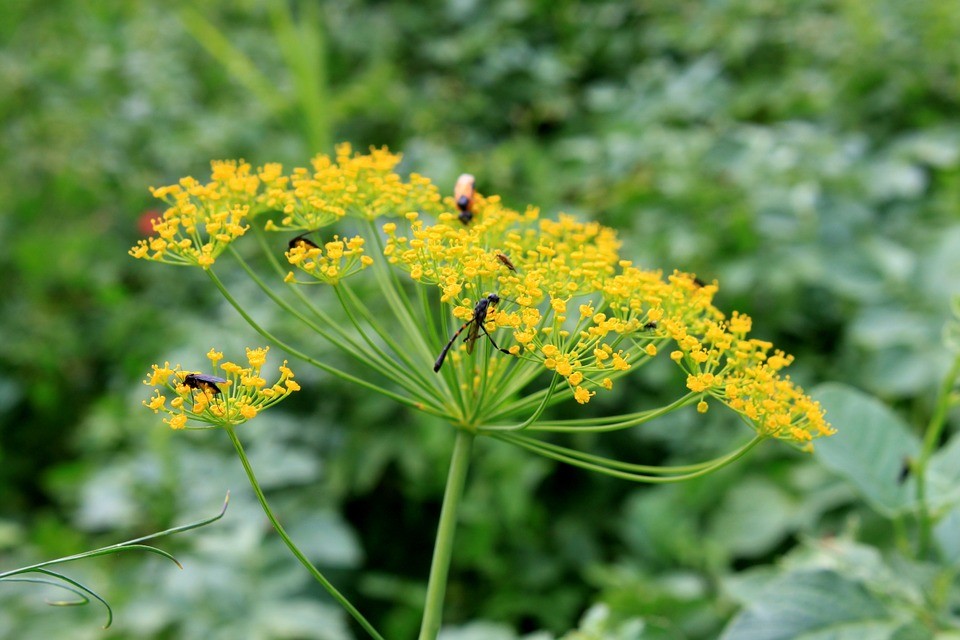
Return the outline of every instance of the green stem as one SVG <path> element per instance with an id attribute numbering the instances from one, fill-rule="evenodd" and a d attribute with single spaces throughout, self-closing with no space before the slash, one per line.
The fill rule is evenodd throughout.
<path id="1" fill-rule="evenodd" d="M 288 535 L 272 511 L 258 482 L 240 441 L 231 425 L 223 427 L 233 444 L 255 493 L 265 514 L 290 551 L 311 574 L 330 594 L 360 625 L 373 638 L 377 640 L 384 639 L 342 593 L 341 594 L 305 556 Z"/>
<path id="2" fill-rule="evenodd" d="M 939 444 L 948 411 L 952 403 L 951 391 L 960 372 L 960 357 L 956 357 L 950 370 L 942 382 L 939 392 L 938 401 L 930 421 L 927 426 L 920 455 L 914 468 L 916 477 L 917 497 L 919 508 L 918 557 L 923 558 L 929 553 L 932 529 L 932 522 L 926 495 L 926 472 L 929 461 Z"/>
<path id="3" fill-rule="evenodd" d="M 388 390 L 362 379 L 337 369 L 305 354 L 279 339 L 259 325 L 242 307 L 239 303 L 229 292 L 224 285 L 211 269 L 206 269 L 207 273 L 225 298 L 251 327 L 264 338 L 291 355 L 304 361 L 334 376 L 395 400 L 402 404 L 422 411 L 429 414 L 447 418 L 446 413 L 434 407 Z"/>
<path id="4" fill-rule="evenodd" d="M 733 463 L 766 438 L 762 436 L 757 436 L 743 446 L 727 455 L 719 458 L 711 465 L 691 472 L 668 476 L 650 475 L 620 469 L 639 466 L 589 455 L 540 442 L 526 437 L 508 433 L 494 433 L 492 437 L 515 445 L 548 458 L 587 470 L 630 481 L 657 484 L 679 482 L 696 478 L 710 473 Z"/>
<path id="5" fill-rule="evenodd" d="M 473 441 L 475 437 L 473 433 L 459 429 L 455 440 L 434 550 L 419 640 L 435 640 L 440 629 L 443 605 L 452 551 L 459 504 L 463 493 Z"/>
<path id="6" fill-rule="evenodd" d="M 536 410 L 523 422 L 515 425 L 503 426 L 494 426 L 487 428 L 492 431 L 521 431 L 528 428 L 537 421 L 549 404 L 553 396 L 560 377 L 558 374 L 554 373 L 550 386 Z M 486 430 L 482 426 L 479 431 Z"/>

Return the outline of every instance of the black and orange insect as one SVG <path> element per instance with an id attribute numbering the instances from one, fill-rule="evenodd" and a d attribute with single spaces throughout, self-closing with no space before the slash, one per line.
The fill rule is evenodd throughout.
<path id="1" fill-rule="evenodd" d="M 209 390 L 215 395 L 220 395 L 222 392 L 217 384 L 226 383 L 226 379 L 220 377 L 198 373 L 190 373 L 185 376 L 182 383 L 189 388 L 201 390 L 205 391 Z"/>
<path id="2" fill-rule="evenodd" d="M 475 179 L 473 175 L 469 174 L 461 174 L 457 180 L 454 189 L 454 200 L 456 205 L 460 212 L 458 218 L 463 225 L 469 224 L 473 217 L 473 208 L 475 193 Z"/>
<path id="3" fill-rule="evenodd" d="M 471 328 L 464 340 L 468 353 L 472 353 L 476 342 L 481 331 L 490 341 L 494 348 L 509 355 L 513 355 L 506 349 L 499 347 L 484 325 L 487 315 L 501 300 L 497 294 L 491 293 L 478 301 L 474 308 L 472 317 L 457 330 L 442 350 L 434 366 L 434 371 L 438 373 L 450 349 L 456 340 L 467 327 Z"/>

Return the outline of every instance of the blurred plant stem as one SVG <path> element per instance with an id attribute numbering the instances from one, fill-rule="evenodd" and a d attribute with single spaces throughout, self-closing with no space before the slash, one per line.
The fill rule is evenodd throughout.
<path id="1" fill-rule="evenodd" d="M 431 566 L 419 640 L 435 640 L 441 626 L 443 604 L 454 539 L 459 504 L 462 496 L 469 464 L 470 456 L 475 435 L 464 429 L 458 429 L 451 459 Z"/>
<path id="2" fill-rule="evenodd" d="M 960 354 L 955 359 L 949 371 L 942 381 L 936 406 L 926 429 L 920 454 L 914 465 L 914 472 L 917 484 L 917 499 L 919 507 L 918 520 L 919 533 L 918 534 L 917 557 L 925 558 L 930 554 L 931 546 L 932 520 L 926 494 L 926 474 L 930 458 L 935 453 L 940 442 L 948 411 L 958 400 L 952 389 L 960 373 Z"/>
<path id="3" fill-rule="evenodd" d="M 300 3 L 300 20 L 295 20 L 288 3 L 284 1 L 269 4 L 270 21 L 278 48 L 290 74 L 300 117 L 293 119 L 302 123 L 306 149 L 316 151 L 329 148 L 332 137 L 332 123 L 327 78 L 327 45 L 318 5 L 308 2 Z M 277 86 L 274 74 L 267 74 L 260 70 L 251 58 L 233 44 L 224 32 L 198 10 L 188 6 L 181 10 L 181 18 L 186 28 L 209 54 L 223 65 L 229 74 L 277 116 L 290 109 L 291 105 Z"/>
<path id="4" fill-rule="evenodd" d="M 332 585 L 326 578 L 310 561 L 291 539 L 275 516 L 266 499 L 235 430 L 232 426 L 226 426 L 225 430 L 234 446 L 254 491 L 266 516 L 291 552 L 310 573 L 328 592 L 360 625 L 373 638 L 377 640 L 383 640 L 383 638 L 349 600 Z"/>

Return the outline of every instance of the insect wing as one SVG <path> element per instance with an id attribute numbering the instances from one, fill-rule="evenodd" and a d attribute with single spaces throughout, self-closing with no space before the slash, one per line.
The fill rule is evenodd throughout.
<path id="1" fill-rule="evenodd" d="M 482 320 L 475 317 L 471 322 L 469 327 L 468 334 L 464 341 L 465 342 L 468 354 L 472 354 L 477 340 L 479 336 L 480 324 L 479 324 Z"/>
<path id="2" fill-rule="evenodd" d="M 297 236 L 289 241 L 288 248 L 291 250 L 301 245 L 310 248 L 320 248 L 317 244 L 305 237 L 309 233 L 313 232 L 308 232 Z"/>
<path id="3" fill-rule="evenodd" d="M 216 394 L 220 394 L 221 391 L 217 384 L 228 382 L 225 378 L 199 373 L 192 373 L 185 376 L 183 382 L 187 387 L 195 389 L 209 389 Z"/>
<path id="4" fill-rule="evenodd" d="M 501 253 L 497 253 L 496 258 L 505 266 L 511 271 L 515 272 L 517 271 L 515 266 L 509 258 L 505 255 Z"/>

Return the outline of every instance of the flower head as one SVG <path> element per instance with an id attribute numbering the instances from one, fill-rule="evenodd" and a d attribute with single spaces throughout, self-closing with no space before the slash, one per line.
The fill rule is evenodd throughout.
<path id="1" fill-rule="evenodd" d="M 373 263 L 373 259 L 364 253 L 365 240 L 359 236 L 347 239 L 343 239 L 335 235 L 332 240 L 321 247 L 311 242 L 292 242 L 290 248 L 285 254 L 289 263 L 321 282 L 335 285 L 342 279 L 361 271 Z M 287 275 L 286 281 L 296 281 L 292 272 Z"/>
<path id="2" fill-rule="evenodd" d="M 270 193 L 285 183 L 286 179 L 280 175 L 280 165 L 272 164 L 259 169 L 257 174 L 252 174 L 250 165 L 242 161 L 213 161 L 211 180 L 204 184 L 190 177 L 182 178 L 178 184 L 151 189 L 153 195 L 170 205 L 161 215 L 151 221 L 154 235 L 137 243 L 128 253 L 136 258 L 147 259 L 173 264 L 199 266 L 206 269 L 213 265 L 217 257 L 237 238 L 245 234 L 249 227 L 247 219 L 272 206 Z"/>
<path id="3" fill-rule="evenodd" d="M 163 421 L 175 429 L 186 429 L 190 420 L 207 426 L 192 428 L 208 428 L 239 425 L 255 417 L 263 410 L 272 406 L 300 388 L 286 362 L 279 367 L 280 378 L 269 386 L 261 374 L 269 347 L 247 350 L 248 367 L 229 362 L 217 365 L 224 355 L 212 349 L 207 355 L 214 365 L 216 375 L 185 371 L 178 366 L 171 368 L 168 362 L 162 366 L 153 365 L 151 374 L 143 383 L 155 388 L 153 396 L 142 403 L 154 412 L 167 414 Z M 167 394 L 172 395 L 169 405 Z"/>
<path id="4" fill-rule="evenodd" d="M 350 144 L 345 143 L 337 146 L 335 159 L 320 153 L 311 162 L 311 168 L 295 168 L 289 179 L 289 188 L 277 196 L 277 204 L 283 215 L 279 224 L 268 222 L 267 230 L 316 230 L 347 216 L 370 220 L 383 216 L 400 216 L 410 211 L 440 212 L 441 198 L 437 189 L 429 180 L 417 174 L 411 174 L 406 182 L 394 170 L 401 160 L 401 155 L 391 153 L 385 148 L 371 148 L 369 154 L 354 154 Z"/>
<path id="5" fill-rule="evenodd" d="M 518 357 L 512 361 L 491 349 L 487 361 L 460 356 L 451 346 L 452 367 L 463 369 L 459 377 L 480 391 L 490 388 L 489 377 L 505 375 L 505 367 L 519 367 L 518 377 L 533 379 L 538 369 L 552 373 L 576 402 L 586 404 L 599 392 L 612 389 L 616 380 L 656 357 L 670 341 L 675 344 L 670 357 L 688 373 L 687 389 L 700 397 L 698 411 L 708 410 L 703 396 L 711 395 L 747 417 L 760 433 L 805 445 L 813 438 L 833 433 L 818 405 L 778 372 L 793 360 L 780 352 L 767 356 L 770 344 L 746 338 L 751 328 L 750 317 L 735 312 L 729 319 L 712 304 L 718 285 L 701 281 L 692 274 L 675 272 L 664 278 L 662 272 L 642 270 L 620 256 L 620 243 L 613 229 L 562 214 L 555 219 L 542 218 L 536 207 L 520 212 L 504 206 L 498 197 L 474 195 L 472 219 L 466 224 L 450 210 L 431 223 L 415 212 L 382 226 L 387 238 L 384 252 L 388 263 L 405 272 L 419 285 L 436 288 L 455 322 L 467 326 L 474 321 L 477 301 L 495 292 L 500 302 L 483 316 L 483 330 L 468 335 L 482 341 L 485 333 L 502 349 Z"/>

